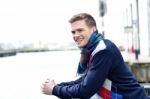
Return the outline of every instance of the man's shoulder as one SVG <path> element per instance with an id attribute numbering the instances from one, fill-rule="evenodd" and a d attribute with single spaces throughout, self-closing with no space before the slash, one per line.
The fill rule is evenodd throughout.
<path id="1" fill-rule="evenodd" d="M 101 40 L 98 44 L 94 50 L 91 55 L 93 56 L 97 53 L 101 51 L 106 49 L 106 46 L 103 40 Z"/>

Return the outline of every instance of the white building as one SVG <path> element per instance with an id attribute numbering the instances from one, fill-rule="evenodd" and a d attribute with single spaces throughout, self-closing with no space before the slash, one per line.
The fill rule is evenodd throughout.
<path id="1" fill-rule="evenodd" d="M 143 55 L 150 56 L 150 0 L 139 0 L 139 28 L 140 42 L 140 46 L 141 54 Z"/>
<path id="2" fill-rule="evenodd" d="M 136 50 L 140 52 L 139 54 L 145 56 L 150 56 L 150 0 L 129 0 L 127 3 L 127 4 L 124 9 L 125 15 L 125 19 L 126 17 L 125 22 L 126 20 L 125 27 L 125 33 L 128 33 L 125 35 L 129 35 L 127 36 L 128 40 L 128 46 L 130 50 L 132 46 L 135 51 L 136 51 Z"/>

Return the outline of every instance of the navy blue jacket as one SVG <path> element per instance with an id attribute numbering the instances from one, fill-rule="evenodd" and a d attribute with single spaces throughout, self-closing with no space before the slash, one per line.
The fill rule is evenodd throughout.
<path id="1" fill-rule="evenodd" d="M 66 99 L 77 98 L 84 99 L 88 99 L 96 93 L 98 93 L 101 88 L 106 78 L 112 81 L 110 99 L 148 99 L 148 97 L 145 93 L 144 89 L 137 81 L 132 73 L 128 67 L 125 63 L 121 54 L 117 47 L 116 48 L 115 44 L 108 40 L 104 39 L 100 41 L 101 45 L 100 46 L 102 45 L 102 49 L 95 54 L 92 59 L 90 63 L 89 62 L 89 67 L 87 72 L 86 75 L 80 78 L 75 81 L 67 82 L 56 85 L 53 90 L 52 94 L 59 97 L 60 98 Z"/>

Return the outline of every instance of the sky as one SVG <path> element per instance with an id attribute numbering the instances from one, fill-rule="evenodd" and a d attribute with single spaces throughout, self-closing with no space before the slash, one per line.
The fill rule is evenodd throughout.
<path id="1" fill-rule="evenodd" d="M 89 13 L 94 17 L 97 22 L 98 29 L 100 28 L 101 30 L 101 19 L 99 16 L 99 0 L 0 0 L 0 42 L 15 42 L 22 41 L 27 42 L 38 41 L 40 40 L 44 42 L 51 42 L 66 43 L 72 41 L 71 29 L 68 20 L 75 14 L 83 12 Z M 115 33 L 117 33 L 122 30 L 122 26 L 119 24 L 123 22 L 122 17 L 122 13 L 120 13 L 123 1 L 126 1 L 124 0 L 106 0 L 109 4 L 109 8 L 107 12 L 109 12 L 105 25 L 108 27 L 107 36 L 108 38 L 113 39 L 117 42 L 118 39 L 123 39 L 120 37 L 121 38 L 116 38 Z"/>
<path id="2" fill-rule="evenodd" d="M 53 42 L 65 42 L 72 41 L 72 38 L 70 30 L 70 25 L 68 21 L 72 16 L 74 14 L 82 12 L 87 12 L 93 14 L 93 15 L 98 17 L 98 14 L 96 10 L 98 10 L 98 0 L 0 0 L 0 41 L 3 42 L 13 42 L 21 40 L 29 42 L 30 41 L 39 40 Z"/>

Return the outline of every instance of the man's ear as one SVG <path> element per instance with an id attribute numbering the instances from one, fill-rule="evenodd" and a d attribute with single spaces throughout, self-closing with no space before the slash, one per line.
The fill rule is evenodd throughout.
<path id="1" fill-rule="evenodd" d="M 92 29 L 94 33 L 97 29 L 95 28 L 97 27 L 94 27 Z"/>

